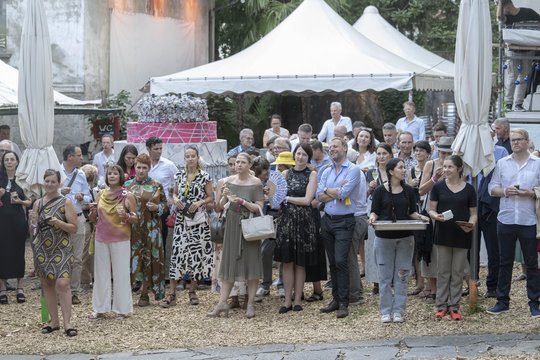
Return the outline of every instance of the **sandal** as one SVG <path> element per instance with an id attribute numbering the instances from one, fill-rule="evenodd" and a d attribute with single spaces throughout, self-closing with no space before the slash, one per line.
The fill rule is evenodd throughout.
<path id="1" fill-rule="evenodd" d="M 6 290 L 2 290 L 1 292 L 0 290 L 0 293 L 4 293 L 0 295 L 0 304 L 8 304 L 8 296 L 7 298 Z"/>
<path id="2" fill-rule="evenodd" d="M 241 308 L 241 307 L 238 296 L 231 296 L 231 301 L 229 305 L 229 309 Z"/>
<path id="3" fill-rule="evenodd" d="M 88 317 L 89 320 L 93 321 L 106 318 L 104 313 L 98 313 L 92 312 Z"/>
<path id="4" fill-rule="evenodd" d="M 17 303 L 24 303 L 26 302 L 26 298 L 22 288 L 17 288 L 17 292 L 16 297 Z"/>
<path id="5" fill-rule="evenodd" d="M 408 296 L 412 296 L 420 294 L 420 293 L 425 290 L 422 288 L 415 288 L 415 289 L 407 293 Z"/>
<path id="6" fill-rule="evenodd" d="M 138 306 L 141 307 L 145 307 L 150 305 L 149 295 L 147 293 L 145 294 L 141 294 L 139 299 L 138 302 Z"/>
<path id="7" fill-rule="evenodd" d="M 159 306 L 163 308 L 168 308 L 171 306 L 175 306 L 176 304 L 176 294 L 167 294 L 164 299 L 163 299 L 159 302 Z"/>
<path id="8" fill-rule="evenodd" d="M 308 302 L 322 301 L 323 299 L 323 293 L 318 293 L 314 292 L 313 294 L 306 299 L 304 299 Z"/>
<path id="9" fill-rule="evenodd" d="M 73 337 L 78 335 L 78 333 L 76 329 L 72 328 L 65 330 L 65 334 L 69 337 Z"/>
<path id="10" fill-rule="evenodd" d="M 46 325 L 41 329 L 41 333 L 44 334 L 48 334 L 54 332 L 52 331 L 56 331 L 60 330 L 60 328 L 59 326 L 53 327 L 49 325 Z"/>
<path id="11" fill-rule="evenodd" d="M 197 295 L 195 291 L 189 291 L 188 293 L 189 297 L 189 301 L 191 305 L 197 305 L 199 304 L 199 300 Z"/>

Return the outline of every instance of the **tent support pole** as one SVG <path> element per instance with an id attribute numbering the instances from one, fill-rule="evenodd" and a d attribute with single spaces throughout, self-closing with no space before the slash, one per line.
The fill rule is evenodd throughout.
<path id="1" fill-rule="evenodd" d="M 477 283 L 478 279 L 478 275 L 477 268 L 478 270 L 479 248 L 480 248 L 479 243 L 480 239 L 479 236 L 480 234 L 478 224 L 478 220 L 473 229 L 472 238 L 472 244 L 470 254 L 470 270 L 469 291 L 469 303 L 470 309 L 476 309 L 477 305 L 478 295 Z M 476 194 L 478 190 L 477 176 L 472 177 L 472 183 Z"/>

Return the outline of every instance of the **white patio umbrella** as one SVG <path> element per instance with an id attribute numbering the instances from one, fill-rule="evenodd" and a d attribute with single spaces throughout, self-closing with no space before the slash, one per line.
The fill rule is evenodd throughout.
<path id="1" fill-rule="evenodd" d="M 492 80 L 491 74 L 492 62 L 492 43 L 491 22 L 489 8 L 489 0 L 461 0 L 456 38 L 454 87 L 457 110 L 462 122 L 461 126 L 452 147 L 454 151 L 461 155 L 470 172 L 474 176 L 478 175 L 483 169 L 486 175 L 494 168 L 493 145 L 488 122 L 488 117 Z"/>
<path id="2" fill-rule="evenodd" d="M 493 145 L 488 123 L 488 116 L 491 88 L 492 46 L 491 23 L 489 8 L 489 0 L 461 0 L 456 38 L 454 91 L 458 113 L 463 122 L 452 146 L 453 150 L 462 156 L 467 168 L 465 172 L 473 174 L 473 183 L 476 184 L 476 177 L 483 169 L 485 175 L 494 168 Z M 472 308 L 476 307 L 477 300 L 476 271 L 478 261 L 477 256 L 479 249 L 478 227 L 475 226 L 472 237 L 472 244 L 470 260 L 471 280 L 469 284 L 470 294 L 469 300 Z"/>
<path id="3" fill-rule="evenodd" d="M 60 169 L 60 164 L 53 148 L 54 120 L 54 102 L 52 82 L 52 61 L 49 34 L 45 12 L 42 0 L 27 0 L 27 8 L 21 36 L 21 48 L 19 69 L 18 102 L 18 117 L 22 140 L 26 148 L 20 161 L 17 173 L 23 186 L 30 189 L 36 194 L 40 193 L 40 184 L 43 184 L 43 174 L 47 168 Z"/>

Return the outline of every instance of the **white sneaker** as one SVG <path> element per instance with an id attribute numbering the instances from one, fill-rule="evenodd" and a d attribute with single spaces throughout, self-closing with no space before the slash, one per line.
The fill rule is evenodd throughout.
<path id="1" fill-rule="evenodd" d="M 269 290 L 261 286 L 261 287 L 258 288 L 256 293 L 256 297 L 260 297 L 261 298 L 268 295 L 269 294 Z"/>
<path id="2" fill-rule="evenodd" d="M 404 322 L 404 319 L 400 313 L 394 313 L 393 316 L 393 322 L 396 323 L 400 323 Z"/>
<path id="3" fill-rule="evenodd" d="M 385 314 L 381 316 L 381 321 L 384 323 L 389 323 L 391 322 L 391 318 L 390 314 Z"/>
<path id="4" fill-rule="evenodd" d="M 277 293 L 280 298 L 285 298 L 285 291 L 283 287 L 281 287 L 277 289 Z"/>

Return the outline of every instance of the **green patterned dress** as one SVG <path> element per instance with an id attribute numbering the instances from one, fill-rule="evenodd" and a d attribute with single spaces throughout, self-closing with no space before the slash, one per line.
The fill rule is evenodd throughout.
<path id="1" fill-rule="evenodd" d="M 34 243 L 34 252 L 37 275 L 41 278 L 50 279 L 71 278 L 71 267 L 74 260 L 73 252 L 70 234 L 58 228 L 52 227 L 42 232 L 38 227 Z M 50 204 L 45 203 L 46 206 L 41 210 L 43 206 L 43 199 L 38 200 L 39 204 L 38 209 L 39 213 L 38 222 L 50 217 L 55 217 L 66 222 L 65 209 L 66 198 L 62 196 L 57 200 Z"/>
<path id="2" fill-rule="evenodd" d="M 162 224 L 160 218 L 166 206 L 167 201 L 163 187 L 158 181 L 154 180 L 149 177 L 145 181 L 130 180 L 125 183 L 125 187 L 135 196 L 137 205 L 137 214 L 139 218 L 139 222 L 132 225 L 131 240 L 131 278 L 132 284 L 136 282 L 142 282 L 147 284 L 149 290 L 154 292 L 156 301 L 162 299 L 165 294 L 165 282 L 164 249 L 161 231 Z M 158 204 L 158 210 L 153 212 L 148 210 L 146 205 L 149 201 Z"/>

